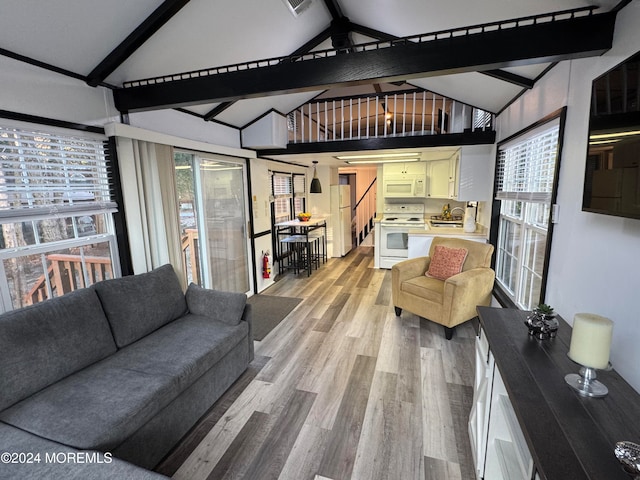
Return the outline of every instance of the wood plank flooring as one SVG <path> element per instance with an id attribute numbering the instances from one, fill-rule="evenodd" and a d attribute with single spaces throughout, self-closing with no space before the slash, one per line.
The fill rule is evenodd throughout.
<path id="1" fill-rule="evenodd" d="M 332 259 L 309 277 L 288 274 L 263 293 L 300 297 L 304 299 L 263 341 L 255 343 L 256 357 L 250 368 L 156 470 L 178 480 L 233 479 L 264 480 L 383 480 L 473 480 L 474 476 L 467 430 L 467 421 L 472 399 L 474 368 L 474 332 L 471 323 L 458 327 L 452 340 L 445 340 L 443 328 L 407 312 L 396 318 L 391 301 L 391 271 L 373 269 L 373 248 L 361 246 L 342 259 Z"/>

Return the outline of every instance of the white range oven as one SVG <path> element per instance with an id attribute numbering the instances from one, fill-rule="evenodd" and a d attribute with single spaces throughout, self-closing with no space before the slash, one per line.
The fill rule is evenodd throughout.
<path id="1" fill-rule="evenodd" d="M 425 228 L 424 211 L 424 204 L 384 204 L 383 217 L 380 222 L 380 243 L 376 246 L 380 251 L 380 268 L 390 268 L 396 263 L 408 258 L 408 234 L 409 230 Z"/>

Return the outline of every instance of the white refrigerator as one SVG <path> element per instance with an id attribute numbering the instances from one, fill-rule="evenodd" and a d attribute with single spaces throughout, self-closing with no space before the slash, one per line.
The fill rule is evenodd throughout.
<path id="1" fill-rule="evenodd" d="M 331 201 L 331 213 L 333 229 L 333 257 L 345 256 L 352 248 L 351 216 L 352 212 L 351 207 L 351 189 L 350 185 L 333 185 L 330 187 Z"/>

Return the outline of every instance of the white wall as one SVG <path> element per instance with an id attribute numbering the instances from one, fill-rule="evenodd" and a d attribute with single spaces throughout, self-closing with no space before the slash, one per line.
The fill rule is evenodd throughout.
<path id="1" fill-rule="evenodd" d="M 132 126 L 138 127 L 184 138 L 219 145 L 227 146 L 237 148 L 241 148 L 240 136 L 240 131 L 234 128 L 225 126 L 215 122 L 207 122 L 197 117 L 174 110 L 160 110 L 154 111 L 133 113 L 129 115 L 129 121 Z"/>
<path id="2" fill-rule="evenodd" d="M 253 211 L 254 233 L 259 234 L 271 230 L 270 203 L 269 199 L 271 192 L 268 174 L 269 170 L 282 172 L 301 173 L 307 175 L 307 184 L 309 184 L 312 177 L 312 169 L 271 161 L 260 158 L 252 158 L 250 162 Z M 273 284 L 277 271 L 277 264 L 273 264 L 271 278 L 265 279 L 262 275 L 262 252 L 270 251 L 273 259 L 272 237 L 271 233 L 255 238 L 257 293 L 262 291 Z M 309 201 L 316 195 L 309 195 Z M 325 185 L 321 179 L 323 190 Z"/>
<path id="3" fill-rule="evenodd" d="M 113 104 L 112 94 L 110 90 L 102 87 L 92 88 L 82 81 L 78 80 L 2 56 L 0 56 L 0 109 L 25 114 L 96 126 L 101 126 L 117 119 L 119 115 Z"/>
<path id="4" fill-rule="evenodd" d="M 613 48 L 603 56 L 562 63 L 549 72 L 536 86 L 498 117 L 498 138 L 502 139 L 518 131 L 563 106 L 568 106 L 558 194 L 559 221 L 555 226 L 550 262 L 546 301 L 568 322 L 572 324 L 576 312 L 589 312 L 607 316 L 615 322 L 611 358 L 612 365 L 636 390 L 640 392 L 640 333 L 636 300 L 640 283 L 640 221 L 589 213 L 581 211 L 586 152 L 588 121 L 592 80 L 640 50 L 640 2 L 635 1 L 618 14 Z"/>

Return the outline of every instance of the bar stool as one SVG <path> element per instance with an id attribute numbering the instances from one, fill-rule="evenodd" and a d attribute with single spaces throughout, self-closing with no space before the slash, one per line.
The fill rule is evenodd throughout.
<path id="1" fill-rule="evenodd" d="M 291 257 L 288 263 L 285 267 L 293 270 L 297 274 L 302 270 L 306 270 L 308 277 L 311 273 L 312 266 L 314 262 L 312 252 L 315 239 L 310 239 L 305 235 L 298 235 L 292 235 L 281 240 L 281 242 L 290 246 Z"/>
<path id="2" fill-rule="evenodd" d="M 314 246 L 314 257 L 317 268 L 319 268 L 320 262 L 322 262 L 322 264 L 326 263 L 327 258 L 326 237 L 323 229 L 318 228 L 312 231 L 308 234 L 309 239 L 314 239 L 316 242 Z"/>

